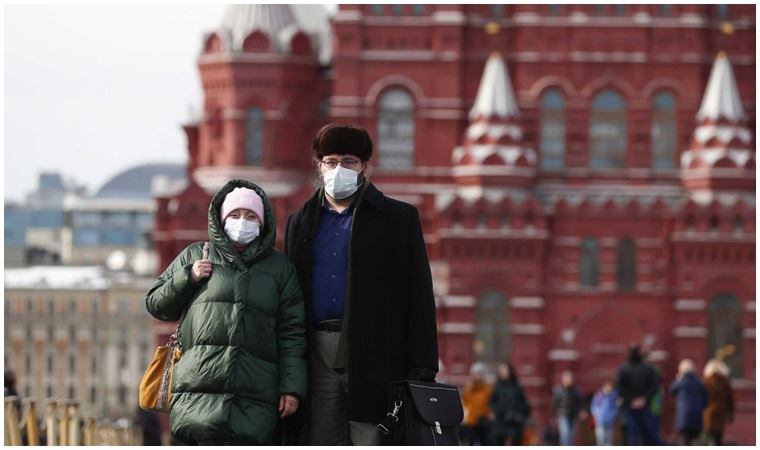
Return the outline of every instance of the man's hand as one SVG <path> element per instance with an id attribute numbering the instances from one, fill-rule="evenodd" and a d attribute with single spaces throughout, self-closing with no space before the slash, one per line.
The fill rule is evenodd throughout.
<path id="1" fill-rule="evenodd" d="M 291 415 L 297 411 L 299 404 L 299 400 L 294 396 L 287 394 L 285 394 L 280 397 L 279 407 L 278 412 L 280 413 L 280 417 L 283 418 L 287 417 Z"/>
<path id="2" fill-rule="evenodd" d="M 646 406 L 647 402 L 645 397 L 637 397 L 632 400 L 631 405 L 632 408 L 638 410 L 643 408 Z"/>
<path id="3" fill-rule="evenodd" d="M 211 276 L 212 269 L 212 265 L 210 259 L 202 259 L 195 262 L 192 267 L 191 273 L 193 281 L 198 282 L 202 280 Z"/>

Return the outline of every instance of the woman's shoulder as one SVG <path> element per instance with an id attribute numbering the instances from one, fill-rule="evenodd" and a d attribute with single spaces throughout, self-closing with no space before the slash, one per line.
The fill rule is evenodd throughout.
<path id="1" fill-rule="evenodd" d="M 176 255 L 174 261 L 170 265 L 170 267 L 178 265 L 186 265 L 189 261 L 197 259 L 202 255 L 202 249 L 205 242 L 203 241 L 198 241 L 188 245 Z"/>
<path id="2" fill-rule="evenodd" d="M 185 247 L 181 254 L 189 256 L 194 255 L 202 256 L 203 247 L 206 241 L 197 241 L 192 243 Z"/>
<path id="3" fill-rule="evenodd" d="M 286 272 L 291 270 L 292 263 L 289 257 L 279 250 L 275 249 L 271 249 L 273 250 L 265 257 L 260 261 L 261 265 L 274 272 Z"/>

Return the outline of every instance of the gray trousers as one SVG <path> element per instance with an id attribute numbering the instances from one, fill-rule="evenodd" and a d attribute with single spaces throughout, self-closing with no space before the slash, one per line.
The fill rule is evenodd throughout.
<path id="1" fill-rule="evenodd" d="M 311 375 L 310 398 L 311 445 L 380 445 L 380 439 L 377 424 L 352 421 L 347 419 L 348 377 L 346 373 L 338 374 L 331 366 L 336 356 L 340 336 L 339 332 L 317 331 L 312 334 L 314 345 L 314 350 L 310 356 L 310 369 Z"/>

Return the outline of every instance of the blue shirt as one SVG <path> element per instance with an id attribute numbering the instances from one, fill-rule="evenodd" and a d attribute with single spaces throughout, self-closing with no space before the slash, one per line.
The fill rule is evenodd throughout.
<path id="1" fill-rule="evenodd" d="M 329 209 L 323 198 L 320 218 L 313 242 L 312 253 L 312 296 L 313 320 L 315 325 L 323 320 L 339 319 L 343 317 L 347 285 L 348 263 L 348 249 L 354 208 L 353 204 L 341 213 Z"/>
<path id="2" fill-rule="evenodd" d="M 617 402 L 618 396 L 617 391 L 613 389 L 608 393 L 606 393 L 601 389 L 593 395 L 591 406 L 591 411 L 596 423 L 605 427 L 612 427 L 618 410 Z"/>

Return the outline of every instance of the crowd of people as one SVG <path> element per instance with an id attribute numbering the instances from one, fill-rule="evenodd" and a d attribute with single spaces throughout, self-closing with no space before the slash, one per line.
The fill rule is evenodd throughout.
<path id="1" fill-rule="evenodd" d="M 486 366 L 478 361 L 471 368 L 471 381 L 464 387 L 462 398 L 465 414 L 461 427 L 460 438 L 464 445 L 520 445 L 524 444 L 563 445 L 660 445 L 668 443 L 687 445 L 701 444 L 722 445 L 724 429 L 734 418 L 734 400 L 727 365 L 720 359 L 708 360 L 701 380 L 692 360 L 686 359 L 680 362 L 676 376 L 667 389 L 659 369 L 647 362 L 638 345 L 631 345 L 627 359 L 618 370 L 616 378 L 604 381 L 596 392 L 584 394 L 576 384 L 574 374 L 569 370 L 561 373 L 560 382 L 553 390 L 549 410 L 548 423 L 540 435 L 534 429 L 530 405 L 512 365 L 504 362 L 498 366 L 496 383 L 490 385 Z M 665 399 L 668 394 L 673 396 L 675 407 L 674 426 L 678 436 L 666 441 L 662 436 L 660 426 L 665 408 Z"/>

